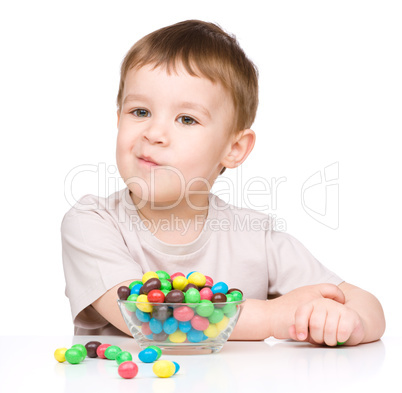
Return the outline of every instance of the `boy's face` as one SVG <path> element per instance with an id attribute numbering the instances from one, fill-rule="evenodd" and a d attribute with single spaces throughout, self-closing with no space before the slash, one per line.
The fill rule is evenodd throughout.
<path id="1" fill-rule="evenodd" d="M 191 191 L 205 191 L 197 193 L 204 199 L 223 166 L 222 161 L 231 149 L 233 137 L 230 130 L 234 117 L 234 106 L 230 95 L 219 83 L 213 84 L 208 78 L 191 76 L 181 66 L 177 68 L 177 74 L 173 72 L 169 75 L 162 66 L 152 70 L 152 66 L 148 65 L 138 69 L 132 69 L 128 72 L 125 83 L 121 113 L 118 113 L 117 163 L 120 174 L 132 192 L 141 199 L 162 204 L 179 200 Z M 196 194 L 190 192 L 192 201 L 198 200 Z M 154 161 L 157 165 L 148 163 L 143 158 Z"/>

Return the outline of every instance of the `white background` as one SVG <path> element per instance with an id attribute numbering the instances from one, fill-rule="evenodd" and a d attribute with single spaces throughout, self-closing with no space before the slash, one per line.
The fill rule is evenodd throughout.
<path id="1" fill-rule="evenodd" d="M 253 128 L 258 136 L 255 148 L 245 163 L 236 171 L 227 170 L 217 188 L 230 180 L 235 186 L 235 192 L 227 200 L 243 206 L 242 192 L 250 178 L 261 177 L 271 184 L 273 178 L 287 178 L 276 189 L 277 206 L 272 206 L 272 195 L 264 194 L 252 200 L 270 207 L 267 211 L 286 223 L 286 230 L 301 241 L 319 260 L 347 281 L 371 291 L 382 301 L 388 322 L 387 335 L 399 335 L 402 318 L 399 298 L 401 254 L 401 146 L 399 135 L 402 130 L 401 110 L 402 106 L 401 6 L 399 1 L 180 1 L 3 1 L 0 6 L 1 72 L 0 158 L 1 162 L 1 263 L 0 280 L 1 316 L 0 335 L 67 335 L 73 332 L 68 300 L 63 293 L 65 285 L 61 257 L 60 224 L 73 199 L 89 193 L 106 196 L 122 185 L 117 175 L 104 170 L 115 168 L 116 99 L 121 61 L 134 42 L 153 30 L 186 19 L 199 19 L 217 23 L 236 36 L 241 46 L 258 67 L 260 75 L 260 106 Z M 308 178 L 331 164 L 339 167 L 339 176 L 328 190 L 327 215 L 319 222 L 303 210 L 301 194 L 303 184 Z M 325 206 L 325 183 L 305 194 L 304 203 L 317 211 Z M 339 218 L 338 228 L 331 228 L 322 222 L 331 215 Z M 68 173 L 76 175 L 65 190 Z M 333 197 L 337 186 L 340 200 Z M 264 185 L 255 183 L 255 189 Z"/>

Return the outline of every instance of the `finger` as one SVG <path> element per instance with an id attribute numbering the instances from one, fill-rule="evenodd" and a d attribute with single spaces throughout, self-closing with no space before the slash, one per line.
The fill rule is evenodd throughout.
<path id="1" fill-rule="evenodd" d="M 338 286 L 331 284 L 320 284 L 319 290 L 320 290 L 321 295 L 325 298 L 331 299 L 340 303 L 343 304 L 345 303 L 345 297 L 343 292 Z"/>
<path id="2" fill-rule="evenodd" d="M 301 306 L 296 310 L 295 317 L 295 339 L 301 341 L 307 340 L 308 335 L 308 330 L 310 317 L 314 309 L 313 303 L 308 303 Z"/>
<path id="3" fill-rule="evenodd" d="M 291 339 L 295 340 L 299 340 L 297 338 L 296 329 L 295 325 L 291 325 L 289 328 L 288 332 Z"/>
<path id="4" fill-rule="evenodd" d="M 327 309 L 324 307 L 315 307 L 310 317 L 309 324 L 309 330 L 311 339 L 318 344 L 322 344 L 324 341 L 324 331 L 326 322 L 327 314 Z"/>
<path id="5" fill-rule="evenodd" d="M 348 318 L 343 315 L 341 315 L 339 320 L 337 332 L 337 341 L 341 343 L 345 343 L 350 337 L 351 334 L 354 329 L 354 323 L 352 319 Z"/>
<path id="6" fill-rule="evenodd" d="M 326 345 L 331 346 L 336 346 L 337 344 L 337 339 L 338 327 L 340 318 L 340 314 L 337 312 L 330 312 L 327 316 L 325 324 L 324 333 L 324 341 Z"/>

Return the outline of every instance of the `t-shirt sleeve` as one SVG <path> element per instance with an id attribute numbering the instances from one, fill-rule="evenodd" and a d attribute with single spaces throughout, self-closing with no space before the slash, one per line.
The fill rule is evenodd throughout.
<path id="1" fill-rule="evenodd" d="M 62 222 L 61 228 L 63 265 L 66 283 L 66 296 L 69 298 L 74 325 L 84 328 L 99 328 L 109 323 L 90 305 L 108 290 L 124 281 L 142 277 L 142 271 L 139 265 L 133 259 L 117 226 L 113 224 L 113 220 L 95 210 L 78 210 L 73 208 L 65 216 Z"/>
<path id="2" fill-rule="evenodd" d="M 295 238 L 287 233 L 276 231 L 267 231 L 268 270 L 269 279 L 268 286 L 268 296 L 273 297 L 283 295 L 301 286 L 312 285 L 322 283 L 330 283 L 339 285 L 343 280 L 323 265 Z"/>

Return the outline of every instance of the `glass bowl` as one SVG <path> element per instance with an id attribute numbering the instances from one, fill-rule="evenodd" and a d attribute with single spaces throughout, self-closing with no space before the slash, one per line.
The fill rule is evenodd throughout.
<path id="1" fill-rule="evenodd" d="M 244 305 L 245 300 L 221 303 L 153 303 L 117 300 L 123 318 L 134 338 L 142 350 L 151 345 L 159 346 L 164 353 L 185 354 L 216 353 L 220 351 L 234 329 Z"/>

